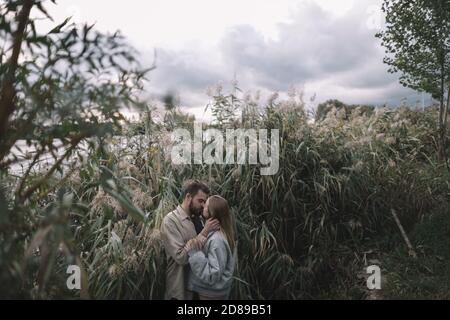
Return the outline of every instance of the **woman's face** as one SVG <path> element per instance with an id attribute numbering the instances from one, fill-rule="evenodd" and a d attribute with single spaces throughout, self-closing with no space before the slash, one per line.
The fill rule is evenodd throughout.
<path id="1" fill-rule="evenodd" d="M 211 218 L 209 211 L 209 199 L 208 199 L 205 204 L 203 209 L 203 213 L 202 214 L 204 219 L 207 220 Z"/>

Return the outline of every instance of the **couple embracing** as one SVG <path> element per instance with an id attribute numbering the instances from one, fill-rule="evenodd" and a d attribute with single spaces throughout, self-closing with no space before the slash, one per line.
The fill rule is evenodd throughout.
<path id="1" fill-rule="evenodd" d="M 166 288 L 165 298 L 169 300 L 228 300 L 231 288 L 236 259 L 236 245 L 234 225 L 234 220 L 228 202 L 220 196 L 210 196 L 210 188 L 205 184 L 198 181 L 189 181 L 184 184 L 182 193 L 183 201 L 178 207 L 164 218 L 161 228 L 162 239 L 166 251 L 167 261 Z"/>

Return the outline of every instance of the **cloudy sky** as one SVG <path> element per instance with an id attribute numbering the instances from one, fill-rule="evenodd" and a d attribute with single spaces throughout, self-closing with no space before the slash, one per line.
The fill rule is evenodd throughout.
<path id="1" fill-rule="evenodd" d="M 151 81 L 148 86 L 149 96 L 156 98 L 170 91 L 177 92 L 186 111 L 192 112 L 199 118 L 207 119 L 204 109 L 208 101 L 207 88 L 222 82 L 226 87 L 235 77 L 243 90 L 254 92 L 260 90 L 263 98 L 274 92 L 284 93 L 292 87 L 303 90 L 306 101 L 312 105 L 334 98 L 350 103 L 364 103 L 397 105 L 406 99 L 411 104 L 421 103 L 421 95 L 398 85 L 398 75 L 389 75 L 382 61 L 384 52 L 374 35 L 384 23 L 380 8 L 382 0 L 147 0 L 94 0 L 60 0 L 50 11 L 57 21 L 71 15 L 75 21 L 94 23 L 99 30 L 115 32 L 118 28 L 141 53 L 144 64 L 153 65 L 155 50 L 157 69 L 150 74 Z M 314 96 L 315 100 L 311 103 L 309 98 Z"/>

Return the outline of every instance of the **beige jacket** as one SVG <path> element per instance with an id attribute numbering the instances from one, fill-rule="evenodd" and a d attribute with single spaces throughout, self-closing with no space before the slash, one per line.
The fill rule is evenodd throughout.
<path id="1" fill-rule="evenodd" d="M 181 206 L 178 206 L 177 209 L 167 214 L 163 221 L 161 228 L 161 234 L 167 258 L 166 287 L 165 299 L 169 300 L 174 298 L 180 300 L 192 300 L 192 292 L 187 290 L 187 283 L 190 270 L 188 259 L 188 252 L 186 246 L 187 242 L 191 241 L 191 246 L 200 250 L 206 242 L 206 238 L 202 235 L 197 235 L 194 225 L 189 215 L 183 210 Z"/>

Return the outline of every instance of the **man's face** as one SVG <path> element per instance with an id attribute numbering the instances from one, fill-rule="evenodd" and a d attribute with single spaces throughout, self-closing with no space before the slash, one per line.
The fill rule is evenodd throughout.
<path id="1" fill-rule="evenodd" d="M 207 194 L 202 191 L 199 191 L 191 200 L 189 205 L 189 209 L 191 214 L 199 215 L 201 214 L 203 210 L 208 197 L 207 198 Z"/>

